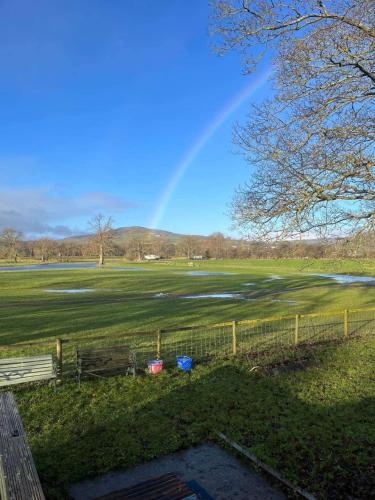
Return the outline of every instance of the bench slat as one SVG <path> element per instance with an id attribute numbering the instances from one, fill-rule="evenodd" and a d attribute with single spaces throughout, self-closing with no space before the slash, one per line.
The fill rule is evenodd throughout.
<path id="1" fill-rule="evenodd" d="M 50 369 L 26 370 L 20 370 L 16 369 L 18 370 L 0 370 L 0 379 L 5 379 L 13 377 L 20 377 L 18 378 L 24 377 L 48 375 L 54 375 L 54 371 Z"/>
<path id="2" fill-rule="evenodd" d="M 54 366 L 50 364 L 48 365 L 21 365 L 23 366 L 18 365 L 14 366 L 12 365 L 8 365 L 4 367 L 0 367 L 0 374 L 2 373 L 13 372 L 36 372 L 40 371 L 49 372 L 53 372 L 54 368 Z"/>
<path id="3" fill-rule="evenodd" d="M 104 358 L 97 359 L 99 358 L 89 359 L 81 358 L 81 365 L 90 366 L 115 366 L 132 364 L 133 362 L 132 360 L 128 359 L 118 358 L 120 359 L 102 359 Z"/>
<path id="4" fill-rule="evenodd" d="M 102 358 L 79 358 L 82 363 L 93 364 L 111 364 L 129 363 L 133 362 L 132 358 L 106 358 L 100 357 Z"/>
<path id="5" fill-rule="evenodd" d="M 0 367 L 11 365 L 21 365 L 19 366 L 28 365 L 52 365 L 53 361 L 51 356 L 51 358 L 44 360 L 34 360 L 30 358 L 28 361 L 24 361 L 10 360 L 4 363 L 0 363 Z"/>
<path id="6" fill-rule="evenodd" d="M 21 418 L 18 411 L 13 395 L 10 393 L 0 394 L 0 494 L 2 500 L 43 500 L 45 499 L 24 430 Z"/>
<path id="7" fill-rule="evenodd" d="M 19 358 L 8 358 L 0 360 L 0 387 L 4 387 L 8 385 L 13 385 L 23 383 L 45 380 L 50 380 L 56 378 L 52 354 L 40 356 Z"/>
<path id="8" fill-rule="evenodd" d="M 95 352 L 99 352 L 114 351 L 118 352 L 123 351 L 130 351 L 130 346 L 118 345 L 116 346 L 99 347 L 95 348 L 77 348 L 78 352 L 84 353 L 85 352 L 90 353 L 94 351 Z"/>
<path id="9" fill-rule="evenodd" d="M 46 354 L 48 355 L 31 356 L 27 357 L 4 358 L 0 358 L 0 364 L 9 362 L 13 363 L 22 362 L 27 362 L 31 360 L 34 361 L 39 361 L 52 360 L 52 355 L 50 354 Z"/>
<path id="10" fill-rule="evenodd" d="M 51 372 L 44 372 L 40 373 L 9 373 L 3 376 L 0 375 L 0 384 L 6 386 L 7 382 L 14 382 L 18 381 L 18 383 L 25 382 L 29 382 L 35 379 L 41 380 L 51 378 L 55 378 L 55 374 Z"/>
<path id="11" fill-rule="evenodd" d="M 14 385 L 22 383 L 27 383 L 41 381 L 48 380 L 52 380 L 56 378 L 55 374 L 48 376 L 45 375 L 41 376 L 30 377 L 28 378 L 4 380 L 0 380 L 0 387 L 5 387 L 10 385 Z"/>

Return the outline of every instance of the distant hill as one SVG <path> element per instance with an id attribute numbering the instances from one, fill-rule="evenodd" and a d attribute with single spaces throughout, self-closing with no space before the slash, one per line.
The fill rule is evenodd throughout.
<path id="1" fill-rule="evenodd" d="M 166 242 L 175 244 L 182 238 L 186 237 L 188 235 L 184 234 L 175 233 L 168 231 L 156 229 L 151 229 L 139 226 L 132 226 L 130 227 L 123 227 L 117 228 L 113 230 L 115 237 L 115 242 L 119 244 L 127 243 L 125 242 L 133 237 L 152 238 L 159 238 Z M 78 235 L 76 236 L 69 237 L 62 240 L 67 242 L 69 241 L 79 243 L 84 243 L 89 237 L 89 235 Z M 194 235 L 202 239 L 206 239 L 208 236 Z"/>

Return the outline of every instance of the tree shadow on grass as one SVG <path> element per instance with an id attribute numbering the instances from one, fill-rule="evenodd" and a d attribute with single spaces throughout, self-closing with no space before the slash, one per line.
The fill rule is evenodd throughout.
<path id="1" fill-rule="evenodd" d="M 40 304 L 28 305 L 26 296 L 12 305 L 6 297 L 2 298 L 0 340 L 2 344 L 53 339 L 57 337 L 71 337 L 84 334 L 108 334 L 115 332 L 173 327 L 180 325 L 205 324 L 277 315 L 304 314 L 317 309 L 322 310 L 331 307 L 334 300 L 332 294 L 339 287 L 335 284 L 330 285 L 323 279 L 297 276 L 268 282 L 255 276 L 260 294 L 257 300 L 192 300 L 173 297 L 158 299 L 150 298 L 130 299 L 127 295 L 122 298 L 117 296 L 109 297 L 105 294 L 90 298 L 59 299 L 55 300 L 43 299 Z M 214 291 L 240 291 L 249 294 L 254 292 L 239 284 L 251 278 L 247 275 L 228 275 L 225 279 L 217 277 L 202 281 L 193 277 L 176 280 L 175 276 L 157 280 L 156 291 L 171 291 L 177 293 L 198 293 Z M 293 288 L 293 296 L 299 303 L 290 307 L 271 300 L 280 294 L 289 293 L 289 288 Z M 373 299 L 368 287 L 355 286 L 351 289 L 359 293 L 363 288 L 365 298 L 360 294 L 360 303 L 364 306 L 373 304 Z M 78 283 L 88 286 L 95 285 L 92 277 L 77 276 Z M 132 288 L 139 293 L 139 279 L 131 277 L 130 297 Z M 339 294 L 340 304 L 352 303 L 350 295 Z M 117 287 L 117 279 L 123 282 L 123 278 L 114 276 L 111 286 Z M 309 297 L 309 290 L 314 292 L 313 297 Z M 143 283 L 147 291 L 147 279 Z M 65 280 L 73 278 L 70 274 Z M 156 285 L 153 281 L 149 288 Z"/>
<path id="2" fill-rule="evenodd" d="M 247 369 L 229 362 L 196 368 L 190 381 L 186 374 L 175 372 L 154 377 L 117 377 L 105 380 L 83 382 L 81 392 L 71 382 L 59 387 L 56 394 L 45 388 L 18 391 L 17 395 L 39 473 L 49 498 L 63 497 L 69 483 L 120 468 L 128 468 L 159 456 L 215 438 L 215 431 L 221 431 L 248 448 L 262 460 L 275 468 L 285 477 L 322 498 L 371 498 L 374 492 L 373 456 L 375 402 L 373 397 L 366 397 L 357 401 L 342 401 L 338 403 L 323 391 L 310 397 L 308 385 L 303 395 L 303 373 L 297 372 L 283 376 L 268 376 L 252 373 Z M 306 379 L 306 384 L 314 385 L 314 381 Z"/>

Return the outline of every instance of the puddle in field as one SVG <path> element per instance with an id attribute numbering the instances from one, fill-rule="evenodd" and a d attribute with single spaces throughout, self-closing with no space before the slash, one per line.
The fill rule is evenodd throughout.
<path id="1" fill-rule="evenodd" d="M 264 281 L 269 282 L 277 280 L 281 280 L 284 279 L 284 278 L 278 275 L 271 275 L 270 278 L 269 278 Z"/>
<path id="2" fill-rule="evenodd" d="M 229 293 L 211 293 L 203 294 L 187 295 L 180 298 L 194 299 L 210 298 L 231 299 L 242 299 L 244 298 L 241 294 L 237 293 L 231 293 L 227 292 Z"/>
<path id="3" fill-rule="evenodd" d="M 375 277 L 359 276 L 342 274 L 321 274 L 315 273 L 312 275 L 321 277 L 330 278 L 341 284 L 348 284 L 356 282 L 375 282 Z"/>
<path id="4" fill-rule="evenodd" d="M 81 289 L 46 289 L 43 291 L 50 293 L 63 293 L 72 294 L 81 293 L 92 292 L 96 291 L 96 289 L 88 288 L 83 288 Z"/>
<path id="5" fill-rule="evenodd" d="M 193 276 L 216 276 L 229 275 L 236 274 L 234 273 L 229 272 L 209 271 L 188 271 L 183 274 L 185 274 Z"/>

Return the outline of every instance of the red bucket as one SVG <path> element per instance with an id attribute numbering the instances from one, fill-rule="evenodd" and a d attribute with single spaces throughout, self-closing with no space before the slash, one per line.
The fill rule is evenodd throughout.
<path id="1" fill-rule="evenodd" d="M 163 360 L 151 360 L 149 361 L 148 362 L 148 369 L 149 373 L 154 374 L 156 374 L 162 371 L 163 367 Z"/>

